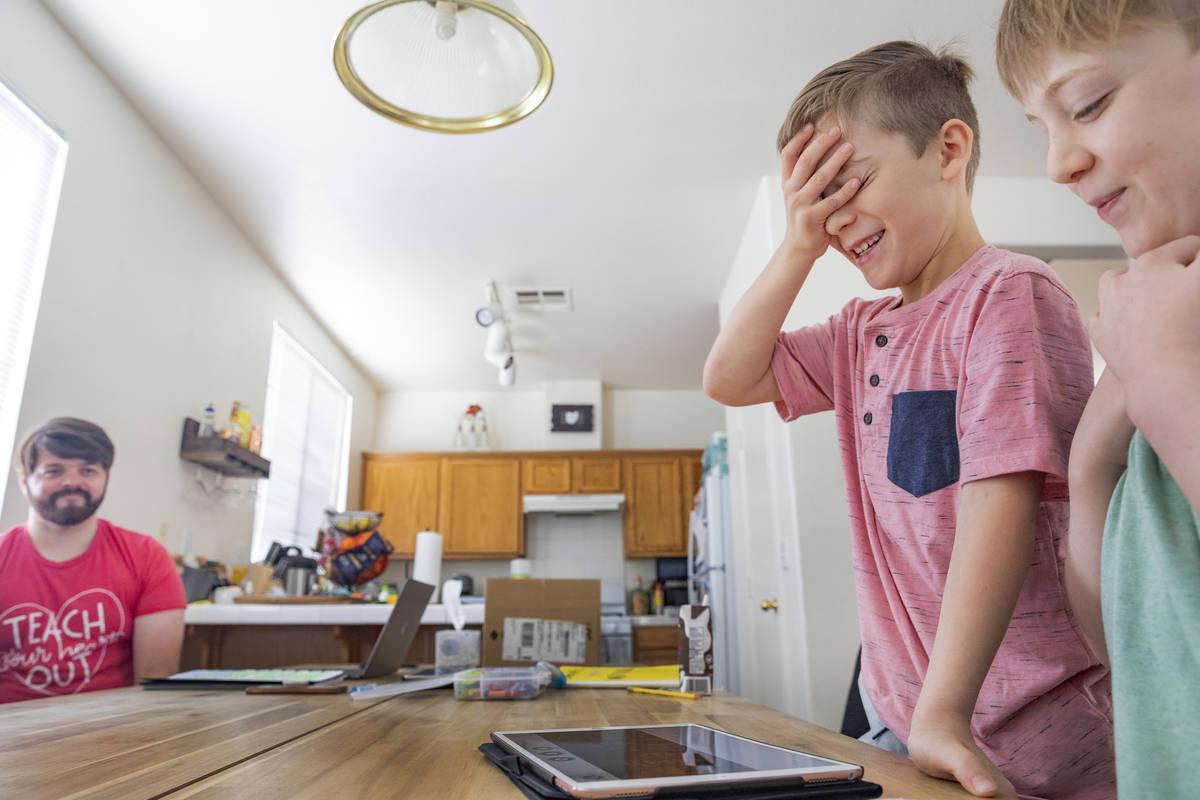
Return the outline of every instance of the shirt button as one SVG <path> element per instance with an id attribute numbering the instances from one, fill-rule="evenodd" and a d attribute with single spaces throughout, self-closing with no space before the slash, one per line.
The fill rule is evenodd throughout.
<path id="1" fill-rule="evenodd" d="M 877 346 L 881 348 L 886 346 L 888 342 L 888 337 L 882 334 L 880 334 L 875 338 L 875 342 Z"/>
<path id="2" fill-rule="evenodd" d="M 864 424 L 868 425 L 872 424 L 873 418 L 872 413 L 868 412 L 864 415 L 863 420 Z"/>
<path id="3" fill-rule="evenodd" d="M 870 376 L 869 382 L 872 387 L 878 387 L 879 383 L 880 383 L 880 379 L 879 375 L 875 374 Z"/>

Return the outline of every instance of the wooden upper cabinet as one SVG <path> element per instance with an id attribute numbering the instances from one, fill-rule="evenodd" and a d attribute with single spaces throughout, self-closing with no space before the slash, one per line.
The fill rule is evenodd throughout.
<path id="1" fill-rule="evenodd" d="M 526 494 L 565 494 L 571 492 L 571 460 L 567 458 L 525 458 L 521 460 L 522 468 L 521 490 Z"/>
<path id="2" fill-rule="evenodd" d="M 681 459 L 675 455 L 662 457 L 654 456 L 625 458 L 623 464 L 625 492 L 627 500 L 624 518 L 625 532 L 625 553 L 627 557 L 654 557 L 686 555 L 686 529 L 684 522 Z"/>
<path id="3" fill-rule="evenodd" d="M 440 476 L 439 529 L 443 536 L 443 556 L 466 558 L 502 558 L 519 556 L 523 551 L 523 516 L 520 489 L 521 461 L 517 458 L 463 458 L 442 458 Z"/>
<path id="4" fill-rule="evenodd" d="M 364 456 L 364 487 L 361 508 L 382 513 L 379 531 L 394 547 L 393 557 L 413 557 L 417 532 L 425 530 L 437 530 L 439 497 L 439 458 L 414 459 L 368 456 Z"/>
<path id="5" fill-rule="evenodd" d="M 572 482 L 574 493 L 589 494 L 616 493 L 621 492 L 621 460 L 616 457 L 588 457 L 572 457 Z"/>
<path id="6" fill-rule="evenodd" d="M 684 456 L 680 458 L 682 487 L 683 491 L 683 523 L 686 538 L 690 529 L 690 516 L 695 504 L 696 494 L 700 490 L 703 472 L 702 455 Z"/>

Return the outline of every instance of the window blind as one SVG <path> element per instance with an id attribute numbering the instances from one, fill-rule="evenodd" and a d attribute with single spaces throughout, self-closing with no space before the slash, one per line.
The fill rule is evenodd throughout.
<path id="1" fill-rule="evenodd" d="M 318 530 L 325 524 L 324 509 L 331 507 L 344 510 L 348 468 L 352 398 L 345 388 L 277 322 L 274 328 L 268 375 L 266 407 L 264 414 L 262 455 L 272 463 L 270 477 L 259 482 L 251 555 L 252 562 L 262 561 L 272 541 L 312 549 Z"/>
<path id="2" fill-rule="evenodd" d="M 12 453 L 53 228 L 58 206 L 67 153 L 67 144 L 64 138 L 4 82 L 0 79 L 0 453 Z"/>

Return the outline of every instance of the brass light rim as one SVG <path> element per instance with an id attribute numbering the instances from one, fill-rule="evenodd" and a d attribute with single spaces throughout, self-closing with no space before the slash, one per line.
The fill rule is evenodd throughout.
<path id="1" fill-rule="evenodd" d="M 350 39 L 359 26 L 374 14 L 387 8 L 411 2 L 430 2 L 430 0 L 380 0 L 355 12 L 345 23 L 335 39 L 333 57 L 335 70 L 343 84 L 353 96 L 373 111 L 400 124 L 423 130 L 456 134 L 480 132 L 504 127 L 522 119 L 538 108 L 549 94 L 553 81 L 553 64 L 548 48 L 527 23 L 505 10 L 482 0 L 452 0 L 459 6 L 469 6 L 499 18 L 515 28 L 533 48 L 538 60 L 539 74 L 537 82 L 523 98 L 512 106 L 490 114 L 463 118 L 441 117 L 424 114 L 391 103 L 368 88 L 354 68 L 348 53 Z"/>

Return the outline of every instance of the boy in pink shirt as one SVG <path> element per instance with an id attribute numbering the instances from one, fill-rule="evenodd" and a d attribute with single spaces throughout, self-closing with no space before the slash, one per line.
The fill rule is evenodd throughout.
<path id="1" fill-rule="evenodd" d="M 822 71 L 798 96 L 779 135 L 787 225 L 783 243 L 727 320 L 705 365 L 705 390 L 729 406 L 773 401 L 785 419 L 826 410 L 836 412 L 847 482 L 861 632 L 863 703 L 897 741 L 895 747 L 931 775 L 957 780 L 974 795 L 1103 800 L 1115 797 L 1109 674 L 1088 647 L 1066 602 L 1062 581 L 1062 543 L 1066 528 L 1066 464 L 1071 437 L 1092 386 L 1091 350 L 1076 304 L 1042 261 L 984 245 L 970 211 L 970 191 L 978 157 L 977 119 L 966 87 L 972 72 L 962 59 L 905 41 L 878 46 Z M 831 245 L 848 258 L 876 289 L 899 288 L 900 295 L 873 301 L 853 300 L 825 323 L 781 334 L 781 324 L 814 263 Z"/>

